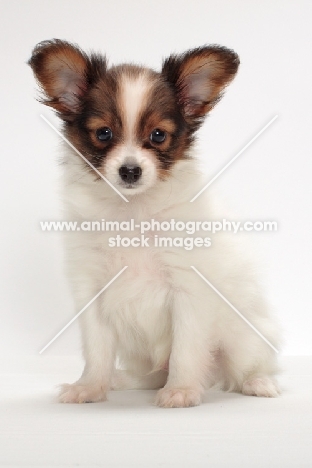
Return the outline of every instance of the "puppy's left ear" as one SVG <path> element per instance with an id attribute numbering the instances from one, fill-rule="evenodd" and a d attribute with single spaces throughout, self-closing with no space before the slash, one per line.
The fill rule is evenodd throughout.
<path id="1" fill-rule="evenodd" d="M 221 98 L 223 89 L 231 82 L 237 71 L 239 64 L 239 59 L 237 54 L 233 51 L 224 47 L 214 45 L 199 48 L 188 51 L 181 55 L 172 55 L 164 61 L 162 71 L 163 77 L 173 85 L 176 92 L 178 102 L 182 109 L 182 113 L 188 123 L 197 127 L 205 116 Z"/>

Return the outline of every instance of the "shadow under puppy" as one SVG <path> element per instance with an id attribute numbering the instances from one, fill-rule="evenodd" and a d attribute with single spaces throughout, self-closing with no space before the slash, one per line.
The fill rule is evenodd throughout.
<path id="1" fill-rule="evenodd" d="M 85 366 L 81 377 L 76 383 L 63 385 L 59 396 L 60 402 L 73 403 L 104 401 L 110 389 L 142 388 L 159 389 L 155 402 L 161 407 L 186 407 L 200 404 L 204 390 L 215 383 L 225 390 L 242 392 L 247 395 L 274 397 L 280 393 L 273 377 L 277 370 L 275 352 L 236 315 L 228 306 L 189 266 L 194 265 L 276 347 L 279 342 L 277 327 L 270 316 L 256 277 L 253 266 L 243 246 L 238 245 L 225 233 L 215 236 L 210 247 L 195 247 L 189 250 L 168 243 L 161 248 L 155 248 L 155 232 L 149 232 L 149 247 L 109 247 L 110 232 L 77 232 L 65 235 L 67 267 L 77 311 L 81 310 L 124 266 L 128 267 L 122 274 L 80 317 Z M 65 146 L 62 153 L 64 165 L 63 198 L 67 219 L 79 221 L 106 219 L 120 222 L 135 219 L 136 224 L 151 218 L 160 222 L 172 220 L 189 221 L 218 219 L 207 190 L 192 205 L 189 200 L 206 184 L 194 156 L 194 135 L 206 115 L 220 99 L 222 92 L 235 76 L 239 63 L 237 53 L 217 45 L 200 47 L 166 59 L 160 72 L 131 64 L 108 67 L 105 56 L 86 53 L 71 43 L 55 39 L 37 44 L 29 62 L 43 92 L 42 102 L 55 110 L 63 122 L 63 134 L 91 164 L 122 194 L 128 198 L 128 204 L 71 148 Z M 128 237 L 140 236 L 139 231 L 127 232 Z M 116 369 L 116 357 L 124 369 Z M 180 231 L 178 236 L 186 238 L 188 234 Z M 174 234 L 166 232 L 167 239 Z"/>

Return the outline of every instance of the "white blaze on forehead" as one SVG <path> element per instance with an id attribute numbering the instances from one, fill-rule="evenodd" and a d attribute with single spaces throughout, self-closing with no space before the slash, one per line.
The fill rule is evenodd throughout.
<path id="1" fill-rule="evenodd" d="M 121 98 L 122 122 L 124 129 L 124 136 L 127 141 L 133 143 L 135 142 L 135 134 L 136 128 L 141 112 L 146 106 L 146 99 L 151 88 L 152 84 L 147 73 L 142 72 L 139 76 L 134 77 L 124 76 L 121 83 Z"/>

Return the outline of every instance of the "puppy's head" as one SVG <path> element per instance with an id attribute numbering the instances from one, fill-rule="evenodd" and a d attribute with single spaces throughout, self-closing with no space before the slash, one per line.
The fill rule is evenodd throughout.
<path id="1" fill-rule="evenodd" d="M 193 136 L 206 115 L 220 99 L 223 90 L 235 76 L 239 63 L 238 56 L 231 50 L 218 46 L 209 46 L 191 50 L 181 55 L 173 55 L 164 61 L 162 71 L 158 73 L 149 69 L 132 65 L 124 65 L 108 68 L 105 58 L 96 54 L 87 55 L 76 46 L 61 40 L 44 41 L 37 45 L 29 62 L 44 93 L 42 101 L 47 105 L 55 109 L 65 123 L 64 127 L 65 135 L 80 152 L 119 190 L 129 195 L 142 192 L 154 185 L 156 181 L 166 179 L 170 174 L 170 170 L 177 160 L 188 158 L 188 150 L 193 140 Z"/>

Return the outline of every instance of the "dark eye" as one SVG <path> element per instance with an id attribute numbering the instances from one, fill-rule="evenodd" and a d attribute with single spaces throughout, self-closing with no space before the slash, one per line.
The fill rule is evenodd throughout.
<path id="1" fill-rule="evenodd" d="M 159 129 L 155 129 L 150 135 L 150 140 L 155 143 L 161 143 L 165 141 L 166 137 L 166 133 L 163 131 Z"/>
<path id="2" fill-rule="evenodd" d="M 112 139 L 113 135 L 112 130 L 108 127 L 105 127 L 101 128 L 96 131 L 96 135 L 98 139 L 99 140 L 105 142 L 106 142 Z"/>

